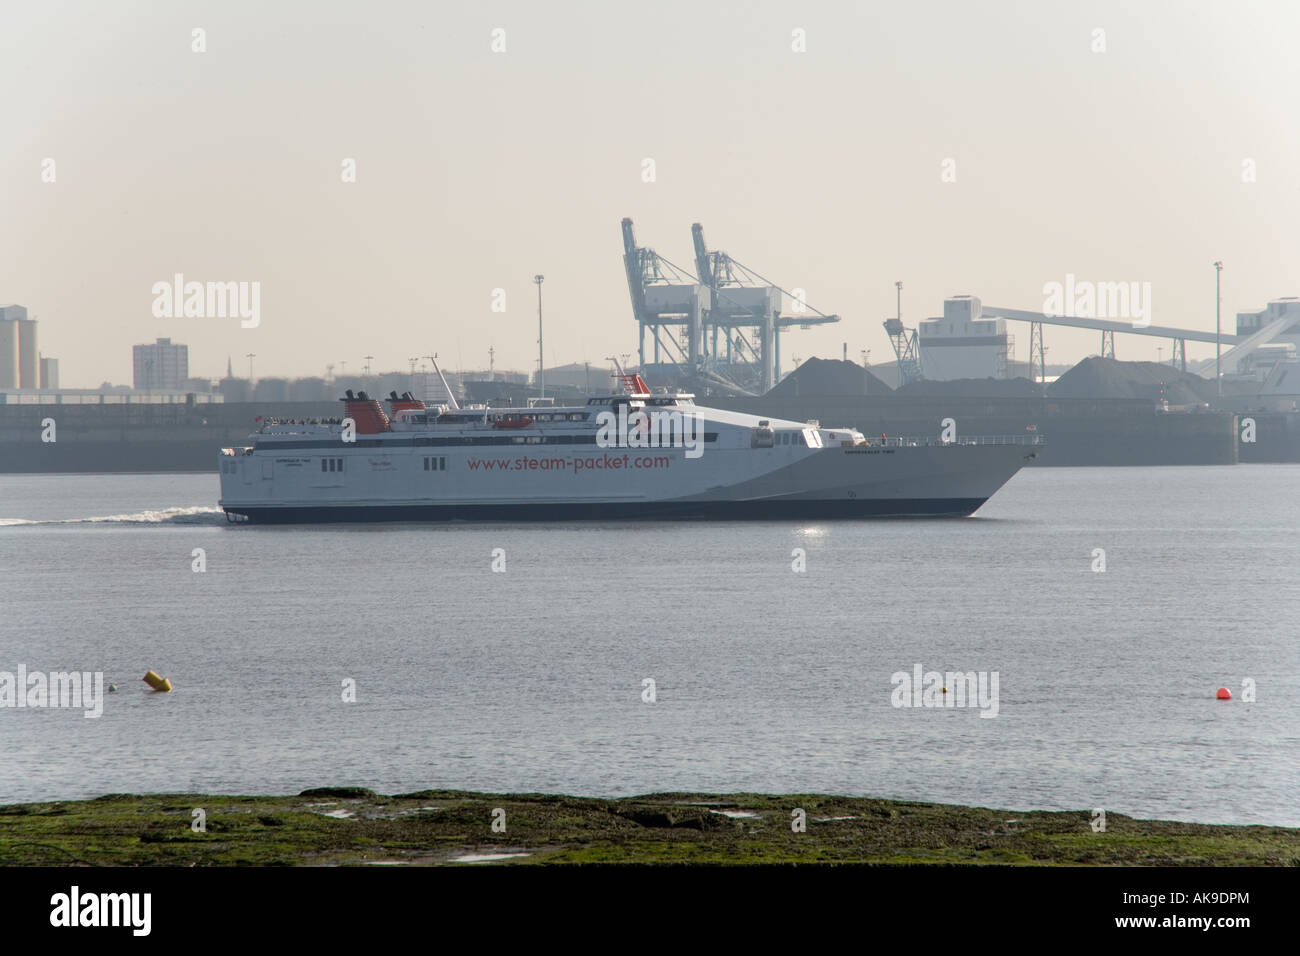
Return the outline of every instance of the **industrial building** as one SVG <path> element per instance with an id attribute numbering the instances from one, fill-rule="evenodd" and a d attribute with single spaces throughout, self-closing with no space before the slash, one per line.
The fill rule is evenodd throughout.
<path id="1" fill-rule="evenodd" d="M 1300 394 L 1300 299 L 1288 296 L 1270 301 L 1264 310 L 1238 313 L 1235 333 L 1126 322 L 1082 316 L 1065 316 L 985 305 L 977 296 L 961 295 L 945 299 L 943 316 L 922 321 L 917 328 L 907 328 L 899 318 L 887 320 L 885 327 L 897 357 L 893 374 L 878 366 L 873 371 L 894 388 L 921 379 L 933 381 L 1026 377 L 1045 384 L 1050 378 L 1045 359 L 1044 330 L 1048 325 L 1099 331 L 1101 357 L 1115 359 L 1115 334 L 1154 336 L 1171 340 L 1169 366 L 1212 380 L 1221 372 L 1225 390 L 1273 396 Z M 1028 364 L 1014 360 L 1014 337 L 1007 332 L 1007 320 L 1030 324 Z M 1223 351 L 1219 357 L 1188 363 L 1184 346 L 1187 341 L 1218 345 Z"/>
<path id="2" fill-rule="evenodd" d="M 58 390 L 60 386 L 59 369 L 58 359 L 41 356 L 40 362 L 40 387 L 44 390 Z"/>
<path id="3" fill-rule="evenodd" d="M 1014 339 L 1007 334 L 1005 318 L 982 318 L 980 299 L 974 296 L 963 295 L 944 300 L 944 316 L 921 321 L 918 338 L 924 378 L 940 380 L 975 378 L 1006 378 L 1008 373 L 1008 359 Z"/>
<path id="4" fill-rule="evenodd" d="M 180 391 L 189 375 L 188 364 L 188 346 L 181 344 L 173 344 L 170 338 L 158 338 L 154 344 L 134 345 L 133 350 L 133 387 L 138 390 L 155 389 Z"/>
<path id="5" fill-rule="evenodd" d="M 1223 363 L 1224 383 L 1235 391 L 1245 387 L 1267 396 L 1284 396 L 1300 394 L 1300 300 L 1296 297 L 1284 297 L 1269 301 L 1265 308 L 1256 312 L 1238 312 L 1236 318 L 1238 339 L 1251 347 L 1234 349 L 1225 355 Z"/>
<path id="6" fill-rule="evenodd" d="M 609 386 L 610 379 L 609 362 L 602 362 L 593 366 L 591 362 L 582 362 L 547 368 L 544 373 L 544 382 L 548 389 L 562 388 L 579 390 L 590 394 L 594 394 Z M 537 376 L 533 375 L 533 384 L 537 385 Z"/>
<path id="7" fill-rule="evenodd" d="M 37 322 L 29 317 L 27 307 L 12 304 L 0 306 L 0 389 L 37 389 L 42 387 L 40 375 L 41 365 L 37 334 Z"/>
<path id="8" fill-rule="evenodd" d="M 1273 338 L 1274 342 L 1288 340 L 1294 343 L 1300 343 L 1300 298 L 1289 296 L 1270 301 L 1264 309 L 1257 312 L 1238 312 L 1236 318 L 1238 335 L 1242 337 L 1251 335 L 1273 322 L 1289 316 L 1294 322 Z"/>
<path id="9" fill-rule="evenodd" d="M 19 385 L 19 322 L 5 318 L 0 318 L 0 389 L 17 389 Z M 16 307 L 6 306 L 1 312 L 6 312 Z"/>

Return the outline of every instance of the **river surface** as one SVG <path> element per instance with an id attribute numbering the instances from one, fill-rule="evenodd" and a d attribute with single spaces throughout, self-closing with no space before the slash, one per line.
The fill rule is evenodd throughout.
<path id="1" fill-rule="evenodd" d="M 363 785 L 388 794 L 433 787 L 617 796 L 658 791 L 829 792 L 1022 809 L 1105 809 L 1137 816 L 1220 823 L 1300 824 L 1300 466 L 1023 470 L 972 519 L 821 522 L 266 527 L 228 525 L 216 507 L 217 477 L 208 475 L 0 476 L 0 672 L 98 671 L 118 687 L 90 720 L 79 707 L 0 707 L 0 803 L 88 797 L 111 792 L 293 793 L 317 785 Z M 956 706 L 898 706 L 917 666 L 924 672 L 984 674 L 988 696 Z M 155 695 L 140 680 L 148 668 L 172 679 L 174 692 Z"/>

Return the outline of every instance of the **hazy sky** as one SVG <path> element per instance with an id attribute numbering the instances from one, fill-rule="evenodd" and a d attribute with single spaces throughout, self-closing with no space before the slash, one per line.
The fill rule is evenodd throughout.
<path id="1" fill-rule="evenodd" d="M 547 365 L 635 351 L 635 332 L 621 262 L 620 218 L 633 217 L 640 240 L 683 266 L 691 264 L 690 223 L 703 222 L 707 241 L 784 286 L 806 288 L 809 304 L 844 317 L 840 325 L 784 333 L 783 358 L 887 353 L 881 319 L 894 314 L 894 281 L 902 279 L 907 323 L 940 313 L 944 296 L 973 292 L 989 304 L 1039 310 L 1046 281 L 1151 281 L 1154 324 L 1214 329 L 1214 259 L 1224 260 L 1224 316 L 1300 291 L 1300 2 L 771 2 L 343 3 L 0 0 L 0 302 L 20 302 L 40 319 L 41 352 L 59 358 L 65 388 L 131 381 L 131 345 L 165 335 L 189 345 L 191 374 L 245 373 L 252 351 L 257 375 L 322 375 L 328 362 L 390 370 L 436 350 L 448 368 L 483 368 L 494 345 L 499 369 L 536 367 L 535 273 L 545 273 Z M 245 330 L 235 318 L 154 318 L 152 286 L 180 271 L 189 279 L 261 282 L 261 325 Z M 1100 334 L 1048 328 L 1049 364 L 1098 352 Z M 1166 340 L 1118 336 L 1118 358 L 1153 359 Z M 1026 356 L 1029 327 L 1012 323 L 1018 359 Z M 505 314 L 490 311 L 496 287 L 508 291 Z M 357 182 L 341 182 L 342 161 L 356 159 Z M 206 31 L 206 53 L 192 52 L 192 29 Z M 642 182 L 642 159 L 655 160 L 656 182 Z M 955 159 L 956 182 L 941 182 L 942 162 Z M 806 30 L 806 53 L 792 51 L 793 30 Z M 494 28 L 505 30 L 505 53 L 491 52 Z M 1213 346 L 1188 344 L 1189 359 L 1213 354 Z M 45 159 L 55 159 L 55 183 L 41 181 Z M 1242 182 L 1243 160 L 1253 160 L 1257 182 Z M 1105 30 L 1105 53 L 1092 52 L 1096 27 Z"/>

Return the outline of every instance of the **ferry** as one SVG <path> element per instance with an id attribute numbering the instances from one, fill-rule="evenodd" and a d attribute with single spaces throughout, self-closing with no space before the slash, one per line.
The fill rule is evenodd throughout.
<path id="1" fill-rule="evenodd" d="M 338 420 L 264 421 L 245 447 L 223 448 L 219 455 L 221 506 L 229 520 L 274 523 L 401 521 L 550 521 L 626 519 L 820 519 L 972 515 L 1026 463 L 1038 456 L 1043 440 L 1033 435 L 942 440 L 938 438 L 866 437 L 856 429 L 768 418 L 696 405 L 692 394 L 652 390 L 640 376 L 619 370 L 610 394 L 588 398 L 586 405 L 499 408 L 427 405 L 409 394 L 390 394 L 387 408 L 366 393 L 347 391 Z"/>

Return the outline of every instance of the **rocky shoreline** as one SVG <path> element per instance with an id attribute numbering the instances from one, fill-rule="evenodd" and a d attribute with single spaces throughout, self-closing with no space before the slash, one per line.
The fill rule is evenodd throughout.
<path id="1" fill-rule="evenodd" d="M 436 790 L 388 796 L 355 786 L 309 789 L 296 796 L 109 795 L 89 800 L 0 806 L 0 865 L 103 866 L 661 864 L 943 864 L 1132 866 L 1300 866 L 1300 828 L 1213 825 L 1143 820 L 1108 811 L 1103 832 L 1089 811 L 1027 812 L 827 795 L 703 794 L 669 793 L 614 799 Z"/>

